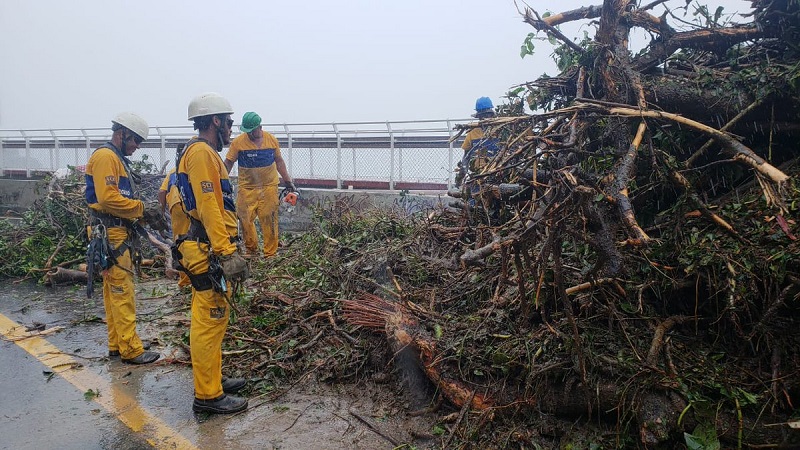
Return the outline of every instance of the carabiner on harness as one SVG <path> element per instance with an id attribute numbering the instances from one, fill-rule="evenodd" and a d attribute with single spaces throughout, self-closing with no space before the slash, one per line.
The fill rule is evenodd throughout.
<path id="1" fill-rule="evenodd" d="M 94 252 L 92 261 L 95 265 L 95 269 L 99 271 L 107 270 L 117 263 L 113 249 L 108 238 L 106 225 L 101 224 L 93 226 L 93 237 L 90 248 L 94 242 L 96 251 Z"/>
<path id="2" fill-rule="evenodd" d="M 209 255 L 208 259 L 209 263 L 208 272 L 208 276 L 212 284 L 213 291 L 224 294 L 228 292 L 227 282 L 218 257 L 214 253 L 209 250 Z"/>
<path id="3" fill-rule="evenodd" d="M 91 299 L 93 292 L 93 286 L 95 274 L 107 270 L 117 263 L 115 255 L 108 239 L 106 227 L 101 222 L 92 226 L 91 239 L 87 248 L 86 258 L 87 268 L 87 297 Z"/>

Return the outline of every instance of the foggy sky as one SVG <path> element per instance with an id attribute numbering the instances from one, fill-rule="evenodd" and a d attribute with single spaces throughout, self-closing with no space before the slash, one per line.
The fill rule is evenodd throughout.
<path id="1" fill-rule="evenodd" d="M 0 9 L 0 129 L 107 127 L 115 113 L 132 110 L 145 118 L 151 126 L 185 125 L 188 101 L 202 92 L 215 91 L 231 100 L 237 122 L 246 110 L 258 111 L 266 123 L 373 121 L 465 118 L 472 113 L 476 97 L 489 95 L 497 105 L 511 87 L 545 74 L 557 75 L 550 44 L 536 40 L 536 56 L 520 58 L 520 45 L 533 28 L 523 22 L 513 0 L 280 0 L 276 1 L 138 0 L 1 0 Z M 526 4 L 542 13 L 553 7 L 559 12 L 602 2 L 529 0 Z M 725 13 L 749 12 L 749 0 L 721 0 L 707 2 L 710 6 L 725 5 Z M 561 27 L 568 36 L 575 37 L 585 29 L 592 36 L 594 29 L 586 21 Z M 683 5 L 683 0 L 666 3 L 673 7 Z"/>

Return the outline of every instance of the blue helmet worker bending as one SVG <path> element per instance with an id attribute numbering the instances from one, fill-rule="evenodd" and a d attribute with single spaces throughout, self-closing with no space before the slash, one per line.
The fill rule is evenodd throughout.
<path id="1" fill-rule="evenodd" d="M 485 126 L 477 126 L 468 132 L 462 145 L 464 152 L 462 160 L 459 164 L 458 171 L 456 178 L 456 185 L 460 186 L 468 172 L 476 173 L 481 171 L 488 163 L 489 159 L 493 157 L 497 154 L 499 147 L 497 139 L 485 135 Z M 476 100 L 475 107 L 475 112 L 472 116 L 481 120 L 496 117 L 492 101 L 489 97 L 481 97 Z M 476 191 L 480 188 L 474 184 L 471 190 Z"/>

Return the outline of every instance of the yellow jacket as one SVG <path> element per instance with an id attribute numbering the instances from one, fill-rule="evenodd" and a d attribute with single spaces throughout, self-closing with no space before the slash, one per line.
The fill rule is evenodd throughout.
<path id="1" fill-rule="evenodd" d="M 468 132 L 462 145 L 465 155 L 471 152 L 469 164 L 469 168 L 473 170 L 480 170 L 488 164 L 488 159 L 496 155 L 499 150 L 499 141 L 495 138 L 487 138 L 482 128 L 477 127 Z"/>
<path id="2" fill-rule="evenodd" d="M 89 160 L 86 167 L 86 189 L 85 196 L 88 206 L 96 211 L 112 215 L 119 218 L 132 220 L 142 217 L 144 208 L 142 201 L 135 198 L 134 186 L 120 156 L 113 149 L 102 147 L 94 151 Z"/>
<path id="3" fill-rule="evenodd" d="M 233 194 L 233 189 L 227 174 L 227 170 L 219 154 L 203 140 L 190 141 L 181 157 L 177 170 L 177 184 L 185 210 L 193 218 L 202 224 L 208 236 L 212 250 L 217 255 L 229 255 L 236 251 L 236 245 L 230 238 L 238 236 L 237 219 Z"/>
<path id="4" fill-rule="evenodd" d="M 270 132 L 262 131 L 263 136 L 260 148 L 252 141 L 246 133 L 242 133 L 231 142 L 226 158 L 230 162 L 238 162 L 238 186 L 243 189 L 255 189 L 270 186 L 276 186 L 280 183 L 274 159 L 281 156 L 279 144 L 276 138 Z"/>
<path id="5" fill-rule="evenodd" d="M 177 177 L 175 169 L 172 169 L 165 177 L 159 189 L 166 192 L 166 203 L 167 209 L 170 213 L 173 239 L 177 239 L 177 237 L 188 232 L 190 224 L 190 220 L 184 211 L 181 202 L 181 198 L 179 190 L 177 186 Z"/>

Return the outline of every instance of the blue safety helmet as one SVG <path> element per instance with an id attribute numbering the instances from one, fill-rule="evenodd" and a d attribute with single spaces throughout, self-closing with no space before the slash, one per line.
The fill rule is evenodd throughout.
<path id="1" fill-rule="evenodd" d="M 488 97 L 479 97 L 476 102 L 475 109 L 476 113 L 473 116 L 477 118 L 490 117 L 494 116 L 494 110 L 492 100 Z"/>

